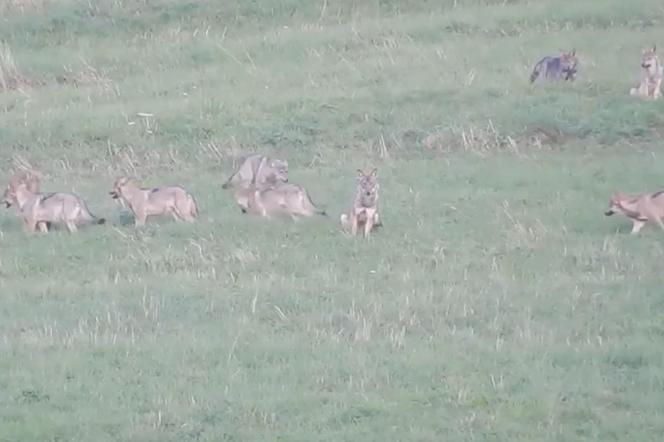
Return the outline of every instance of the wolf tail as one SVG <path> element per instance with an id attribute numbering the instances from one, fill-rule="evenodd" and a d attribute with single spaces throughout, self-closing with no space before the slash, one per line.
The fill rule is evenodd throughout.
<path id="1" fill-rule="evenodd" d="M 106 220 L 105 218 L 101 218 L 94 215 L 89 209 L 87 205 L 88 204 L 83 203 L 82 212 L 82 216 L 83 222 L 86 222 L 92 224 L 101 225 L 105 224 Z"/>
<path id="2" fill-rule="evenodd" d="M 89 212 L 88 213 L 88 217 L 89 215 L 88 222 L 95 225 L 101 225 L 105 224 L 106 220 L 105 218 L 101 218 L 96 216 Z"/>
<path id="3" fill-rule="evenodd" d="M 222 189 L 227 189 L 231 187 L 232 185 L 232 181 L 235 176 L 235 173 L 228 178 L 228 179 L 222 186 L 221 185 Z"/>
<path id="4" fill-rule="evenodd" d="M 199 217 L 198 205 L 196 199 L 191 195 L 189 195 L 191 216 L 195 218 Z"/>
<path id="5" fill-rule="evenodd" d="M 530 83 L 533 83 L 539 76 L 541 72 L 542 67 L 546 59 L 547 58 L 543 58 L 535 65 L 531 74 L 530 75 Z"/>
<path id="6" fill-rule="evenodd" d="M 314 203 L 309 195 L 305 190 L 301 196 L 303 205 L 306 211 L 319 215 L 324 216 L 328 216 L 325 210 L 320 208 Z"/>

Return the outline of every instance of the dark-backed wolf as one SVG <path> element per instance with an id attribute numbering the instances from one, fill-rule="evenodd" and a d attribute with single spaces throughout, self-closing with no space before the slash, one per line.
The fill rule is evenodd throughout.
<path id="1" fill-rule="evenodd" d="M 567 80 L 573 81 L 577 72 L 578 58 L 576 56 L 576 50 L 574 49 L 567 53 L 563 53 L 557 56 L 546 56 L 539 61 L 535 66 L 530 76 L 530 83 L 532 83 L 542 75 L 544 79 L 546 79 L 550 81 Z"/>

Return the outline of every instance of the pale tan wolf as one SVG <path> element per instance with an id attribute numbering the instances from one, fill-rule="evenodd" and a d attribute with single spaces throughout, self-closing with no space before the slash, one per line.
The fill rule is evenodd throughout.
<path id="1" fill-rule="evenodd" d="M 288 182 L 288 165 L 287 161 L 273 158 L 258 154 L 253 154 L 244 159 L 241 165 L 228 179 L 222 186 L 223 189 L 234 187 L 246 187 L 250 185 L 261 186 L 272 183 Z"/>
<path id="2" fill-rule="evenodd" d="M 635 195 L 619 192 L 615 193 L 611 198 L 609 202 L 609 208 L 604 214 L 609 217 L 615 213 L 620 213 L 632 220 L 633 226 L 631 233 L 638 234 L 639 232 L 648 221 L 655 223 L 664 231 L 664 223 L 661 221 L 664 216 L 664 191 L 659 191 L 654 193 Z"/>
<path id="3" fill-rule="evenodd" d="M 151 188 L 140 188 L 133 178 L 124 176 L 117 179 L 114 184 L 113 190 L 109 192 L 112 198 L 119 200 L 130 209 L 134 216 L 136 227 L 145 225 L 147 218 L 151 216 L 170 214 L 177 221 L 194 222 L 198 215 L 197 203 L 192 195 L 186 190 L 179 186 L 174 186 Z"/>
<path id="4" fill-rule="evenodd" d="M 312 201 L 308 193 L 302 186 L 294 184 L 281 182 L 261 187 L 251 185 L 236 189 L 236 200 L 244 213 L 259 215 L 268 218 L 281 215 L 290 216 L 295 220 L 301 217 L 311 217 L 315 215 L 327 216 L 325 210 L 318 208 Z"/>
<path id="5" fill-rule="evenodd" d="M 52 193 L 39 193 L 39 180 L 35 175 L 25 172 L 20 172 L 13 175 L 4 193 L 3 202 L 6 207 L 16 206 L 23 223 L 26 232 L 31 233 L 37 230 L 46 233 L 52 225 L 64 225 L 69 232 L 76 232 L 80 226 L 88 224 L 105 224 L 105 219 L 92 215 L 85 201 L 76 194 L 60 192 Z"/>
<path id="6" fill-rule="evenodd" d="M 656 52 L 656 45 L 653 45 L 653 49 L 644 50 L 641 63 L 641 80 L 639 86 L 630 90 L 630 95 L 648 98 L 658 99 L 661 95 L 661 86 L 664 75 L 664 66 L 661 65 Z"/>
<path id="7" fill-rule="evenodd" d="M 530 83 L 533 83 L 543 72 L 543 78 L 550 81 L 565 80 L 573 81 L 577 72 L 578 59 L 576 55 L 576 50 L 574 49 L 571 51 L 566 53 L 562 53 L 558 56 L 546 56 L 539 61 L 535 66 L 530 76 Z"/>
<path id="8" fill-rule="evenodd" d="M 350 230 L 352 235 L 356 235 L 358 228 L 362 228 L 364 233 L 365 239 L 375 229 L 382 226 L 378 210 L 379 188 L 379 184 L 377 178 L 377 169 L 374 168 L 369 174 L 364 173 L 361 169 L 356 170 L 358 171 L 356 195 L 350 213 L 341 215 L 340 220 L 344 230 Z"/>

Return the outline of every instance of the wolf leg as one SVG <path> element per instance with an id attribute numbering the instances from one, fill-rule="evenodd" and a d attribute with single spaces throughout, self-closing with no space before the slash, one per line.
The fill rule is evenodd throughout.
<path id="1" fill-rule="evenodd" d="M 639 233 L 639 232 L 643 227 L 645 225 L 645 221 L 637 220 L 633 220 L 633 227 L 631 233 L 631 234 L 635 235 Z"/>

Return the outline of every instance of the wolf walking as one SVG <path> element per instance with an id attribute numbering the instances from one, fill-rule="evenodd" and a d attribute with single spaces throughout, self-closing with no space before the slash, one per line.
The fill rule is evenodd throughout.
<path id="1" fill-rule="evenodd" d="M 113 199 L 119 200 L 130 209 L 134 216 L 136 227 L 145 225 L 147 218 L 153 216 L 169 214 L 177 221 L 194 222 L 198 216 L 198 208 L 195 200 L 191 193 L 179 186 L 169 186 L 145 189 L 139 186 L 132 177 L 121 177 L 115 180 L 113 188 L 109 193 Z"/>
<path id="2" fill-rule="evenodd" d="M 550 81 L 567 80 L 573 81 L 577 72 L 578 59 L 576 56 L 576 51 L 574 48 L 572 51 L 558 55 L 560 56 L 546 56 L 539 61 L 534 67 L 530 77 L 530 83 L 532 83 L 542 75 L 546 79 Z"/>
<path id="3" fill-rule="evenodd" d="M 4 193 L 2 201 L 7 208 L 15 205 L 22 220 L 26 231 L 31 234 L 37 230 L 46 233 L 51 225 L 64 225 L 70 233 L 76 232 L 79 226 L 87 224 L 105 224 L 105 219 L 94 216 L 90 211 L 85 201 L 76 194 L 63 192 L 39 193 L 39 181 L 37 177 L 29 173 L 22 172 L 14 175 Z"/>
<path id="4" fill-rule="evenodd" d="M 621 213 L 633 222 L 632 234 L 638 234 L 647 222 L 651 222 L 656 224 L 664 231 L 664 224 L 661 219 L 664 218 L 664 191 L 657 191 L 659 192 L 636 195 L 632 195 L 620 192 L 615 193 L 610 199 L 608 208 L 604 215 L 610 216 L 616 213 Z"/>

